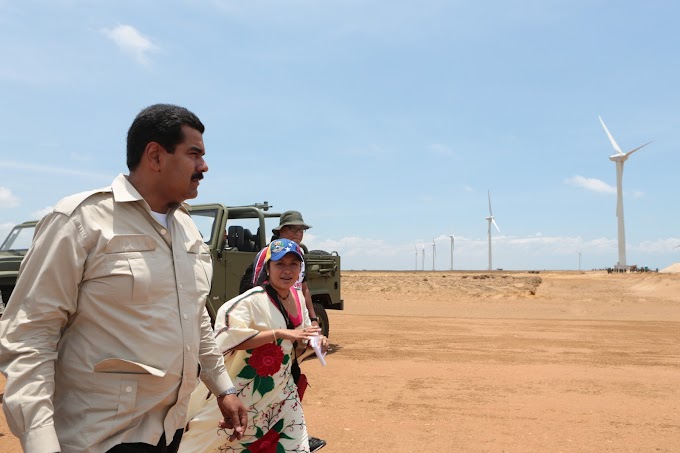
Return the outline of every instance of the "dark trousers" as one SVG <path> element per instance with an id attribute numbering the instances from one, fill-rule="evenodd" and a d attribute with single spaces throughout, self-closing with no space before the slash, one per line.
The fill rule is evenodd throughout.
<path id="1" fill-rule="evenodd" d="M 181 439 L 184 431 L 180 429 L 176 431 L 171 444 L 166 446 L 165 432 L 162 436 L 157 445 L 153 445 L 144 443 L 126 443 L 120 444 L 110 449 L 107 453 L 177 453 Z"/>

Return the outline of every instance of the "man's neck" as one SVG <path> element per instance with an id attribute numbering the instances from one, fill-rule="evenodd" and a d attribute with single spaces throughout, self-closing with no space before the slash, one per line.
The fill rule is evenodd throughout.
<path id="1" fill-rule="evenodd" d="M 167 213 L 171 204 L 164 200 L 159 196 L 154 183 L 150 178 L 146 178 L 132 171 L 128 177 L 128 181 L 139 193 L 147 203 L 152 211 L 159 213 Z"/>

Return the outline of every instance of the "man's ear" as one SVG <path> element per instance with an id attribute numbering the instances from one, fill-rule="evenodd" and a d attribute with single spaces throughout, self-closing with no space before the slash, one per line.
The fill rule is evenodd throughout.
<path id="1" fill-rule="evenodd" d="M 155 172 L 160 172 L 161 166 L 160 162 L 161 160 L 161 155 L 163 151 L 161 146 L 155 142 L 149 142 L 144 150 L 143 159 L 147 161 L 150 169 Z"/>

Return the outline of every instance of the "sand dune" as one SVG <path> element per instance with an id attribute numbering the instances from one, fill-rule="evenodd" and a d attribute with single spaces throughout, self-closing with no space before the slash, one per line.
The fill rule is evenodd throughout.
<path id="1" fill-rule="evenodd" d="M 664 273 L 680 273 L 680 263 L 675 263 L 671 265 L 659 271 L 659 272 Z"/>

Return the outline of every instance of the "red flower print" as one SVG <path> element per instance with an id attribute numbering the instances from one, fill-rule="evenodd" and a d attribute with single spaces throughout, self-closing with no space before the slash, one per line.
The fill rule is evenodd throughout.
<path id="1" fill-rule="evenodd" d="M 253 443 L 247 446 L 248 451 L 252 453 L 276 453 L 279 439 L 281 434 L 275 430 L 271 428 L 264 436 Z"/>
<path id="2" fill-rule="evenodd" d="M 257 374 L 262 377 L 267 376 L 271 376 L 279 370 L 282 364 L 284 355 L 281 347 L 272 343 L 267 343 L 253 350 L 252 354 L 247 363 L 254 368 Z"/>

